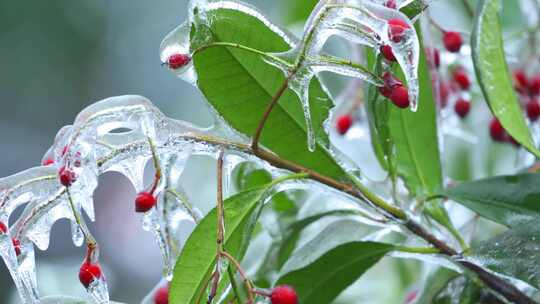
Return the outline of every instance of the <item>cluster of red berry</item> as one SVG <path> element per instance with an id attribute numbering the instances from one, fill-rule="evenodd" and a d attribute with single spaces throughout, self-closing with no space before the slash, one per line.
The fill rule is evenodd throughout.
<path id="1" fill-rule="evenodd" d="M 97 263 L 93 263 L 87 258 L 80 267 L 79 274 L 79 279 L 82 285 L 88 288 L 93 281 L 102 277 L 101 267 Z M 136 212 L 146 212 L 155 206 L 157 201 L 153 194 L 149 192 L 140 192 L 135 199 L 135 208 Z M 70 187 L 77 179 L 75 172 L 66 166 L 62 166 L 58 171 L 58 177 L 61 184 L 66 187 Z M 20 246 L 20 242 L 14 238 L 13 243 L 17 255 L 20 255 L 21 251 Z M 48 158 L 42 161 L 42 165 L 47 166 L 55 164 L 53 158 Z M 0 222 L 0 233 L 7 233 L 7 228 L 4 224 Z M 66 155 L 67 150 L 67 145 L 63 150 L 62 155 Z M 77 167 L 81 165 L 80 161 L 75 161 L 74 164 Z M 75 154 L 81 156 L 78 152 Z"/>
<path id="2" fill-rule="evenodd" d="M 459 65 L 452 68 L 451 73 L 451 80 L 447 83 L 442 81 L 438 75 L 434 74 L 432 78 L 434 86 L 436 86 L 438 90 L 438 99 L 441 107 L 443 108 L 447 105 L 450 92 L 460 94 L 454 104 L 454 111 L 462 120 L 470 113 L 471 103 L 468 97 L 464 93 L 470 90 L 471 84 L 471 79 L 465 67 Z M 461 34 L 455 31 L 448 31 L 441 29 L 442 33 L 442 42 L 446 50 L 451 53 L 459 53 L 463 44 L 463 40 Z M 432 68 L 437 69 L 440 67 L 440 54 L 438 49 L 433 49 L 427 48 L 426 51 L 428 62 Z"/>
<path id="3" fill-rule="evenodd" d="M 470 82 L 469 76 L 464 67 L 460 66 L 453 69 L 452 78 L 454 82 L 459 89 L 463 91 L 468 91 L 471 85 L 471 80 Z M 468 114 L 470 110 L 471 104 L 467 98 L 462 95 L 456 101 L 454 105 L 454 110 L 457 115 L 461 118 L 465 118 Z"/>
<path id="4" fill-rule="evenodd" d="M 513 72 L 514 87 L 520 98 L 521 104 L 530 122 L 536 122 L 540 117 L 540 103 L 538 99 L 540 95 L 540 75 L 534 75 L 533 77 L 529 78 L 523 70 L 518 69 Z M 519 144 L 513 137 L 508 134 L 500 122 L 495 118 L 493 118 L 490 123 L 490 135 L 493 140 L 499 142 L 506 142 L 514 144 L 515 146 L 519 146 Z"/>
<path id="5" fill-rule="evenodd" d="M 529 78 L 523 70 L 519 69 L 514 71 L 513 75 L 514 77 L 514 87 L 516 91 L 519 95 L 528 118 L 532 122 L 537 121 L 540 116 L 540 104 L 539 100 L 540 96 L 540 74 L 535 75 Z"/>
<path id="6" fill-rule="evenodd" d="M 382 77 L 384 84 L 378 88 L 381 95 L 387 98 L 395 105 L 400 108 L 406 108 L 410 105 L 408 88 L 402 84 L 402 82 L 389 71 L 385 71 Z M 393 42 L 398 43 L 402 42 L 406 34 L 406 31 L 410 29 L 410 25 L 402 19 L 395 18 L 388 20 L 388 33 L 389 37 Z M 336 123 L 336 129 L 339 134 L 344 135 L 354 123 L 354 117 L 352 113 L 348 113 L 337 118 Z M 397 60 L 390 45 L 385 44 L 381 46 L 379 50 L 383 57 L 391 64 Z M 395 1 L 387 1 L 386 6 L 390 8 L 396 8 L 396 4 Z"/>

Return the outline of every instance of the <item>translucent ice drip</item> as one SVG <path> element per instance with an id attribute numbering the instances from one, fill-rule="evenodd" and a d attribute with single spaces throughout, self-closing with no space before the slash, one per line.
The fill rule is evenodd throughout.
<path id="1" fill-rule="evenodd" d="M 92 281 L 86 290 L 90 296 L 93 302 L 93 303 L 100 304 L 108 304 L 109 302 L 109 296 L 108 287 L 105 278 L 102 273 L 101 278 L 97 278 Z"/>
<path id="2" fill-rule="evenodd" d="M 232 195 L 233 191 L 232 186 L 233 188 L 233 172 L 236 167 L 241 163 L 245 162 L 245 158 L 239 155 L 232 154 L 224 155 L 223 172 L 223 198 L 225 199 Z"/>
<path id="3" fill-rule="evenodd" d="M 37 286 L 32 287 L 28 288 L 28 284 L 23 282 L 21 270 L 12 242 L 11 238 L 8 234 L 0 235 L 0 255 L 4 261 L 7 268 L 14 282 L 18 292 L 21 299 L 24 303 L 39 303 L 37 293 Z"/>
<path id="4" fill-rule="evenodd" d="M 365 1 L 359 0 L 335 0 L 328 1 L 313 12 L 306 26 L 303 40 L 299 46 L 300 54 L 305 54 L 309 57 L 319 53 L 328 39 L 334 35 L 341 36 L 349 40 L 373 47 L 374 40 L 380 45 L 390 45 L 396 58 L 404 73 L 409 87 L 409 97 L 411 104 L 411 110 L 416 111 L 419 90 L 418 83 L 419 41 L 410 20 L 401 12 Z M 398 42 L 393 41 L 388 34 L 388 23 L 389 19 L 400 19 L 409 25 L 410 29 L 406 30 L 402 39 Z"/>
<path id="5" fill-rule="evenodd" d="M 11 176 L 0 179 L 0 220 L 7 225 L 11 213 L 18 207 L 27 203 L 25 210 L 28 210 L 39 202 L 49 200 L 53 198 L 57 195 L 58 187 L 56 180 L 56 169 L 49 167 L 36 167 Z M 37 282 L 35 276 L 34 256 L 33 249 L 26 235 L 20 231 L 18 224 L 20 220 L 9 229 L 9 235 L 2 235 L 0 239 L 1 254 L 18 289 L 22 299 L 29 303 L 37 302 L 38 296 Z M 17 258 L 11 239 L 13 237 L 20 241 L 20 254 Z M 46 210 L 34 209 L 34 213 L 40 216 L 49 216 Z M 48 245 L 48 236 L 45 241 Z"/>

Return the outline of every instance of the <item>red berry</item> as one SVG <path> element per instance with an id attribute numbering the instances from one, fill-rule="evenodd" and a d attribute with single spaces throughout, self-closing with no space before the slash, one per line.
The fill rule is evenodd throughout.
<path id="1" fill-rule="evenodd" d="M 462 38 L 460 33 L 451 31 L 448 31 L 443 33 L 443 43 L 445 47 L 448 51 L 456 53 L 459 52 L 463 42 Z"/>
<path id="2" fill-rule="evenodd" d="M 295 291 L 292 287 L 286 285 L 282 285 L 276 287 L 272 290 L 270 298 L 271 298 L 271 304 L 296 304 L 298 303 L 298 299 L 297 295 Z"/>
<path id="3" fill-rule="evenodd" d="M 514 86 L 517 91 L 522 94 L 526 94 L 529 86 L 529 81 L 526 74 L 523 70 L 519 69 L 515 70 L 513 74 L 514 78 Z"/>
<path id="4" fill-rule="evenodd" d="M 533 99 L 527 103 L 526 108 L 527 115 L 530 121 L 537 121 L 540 116 L 540 104 L 537 100 Z"/>
<path id="5" fill-rule="evenodd" d="M 398 43 L 405 37 L 405 33 L 407 29 L 411 29 L 410 28 L 409 24 L 405 21 L 401 19 L 397 18 L 393 18 L 393 19 L 388 20 L 389 28 L 389 37 L 393 42 Z"/>
<path id="6" fill-rule="evenodd" d="M 380 47 L 380 51 L 387 60 L 390 61 L 395 62 L 396 60 L 396 59 L 393 53 L 392 48 L 390 45 L 384 45 Z"/>
<path id="7" fill-rule="evenodd" d="M 76 176 L 75 173 L 68 168 L 64 167 L 61 167 L 59 171 L 59 177 L 60 183 L 66 187 L 68 187 L 76 180 Z"/>
<path id="8" fill-rule="evenodd" d="M 441 81 L 439 84 L 438 91 L 439 102 L 441 107 L 444 108 L 445 108 L 448 102 L 449 90 L 449 89 L 446 83 Z"/>
<path id="9" fill-rule="evenodd" d="M 397 9 L 397 4 L 395 0 L 388 0 L 387 2 L 386 0 L 385 6 L 392 9 Z"/>
<path id="10" fill-rule="evenodd" d="M 388 71 L 383 74 L 382 78 L 385 86 L 379 87 L 379 90 L 380 94 L 388 98 L 389 98 L 392 92 L 393 88 L 398 86 L 402 86 L 402 82 L 391 73 Z"/>
<path id="11" fill-rule="evenodd" d="M 428 62 L 432 67 L 439 68 L 440 64 L 440 53 L 438 49 L 434 48 L 426 48 L 426 53 Z"/>
<path id="12" fill-rule="evenodd" d="M 102 275 L 101 269 L 99 265 L 97 264 L 93 264 L 89 262 L 84 262 L 81 266 L 79 272 L 79 279 L 82 285 L 88 288 L 92 282 L 96 279 L 100 279 Z"/>
<path id="13" fill-rule="evenodd" d="M 536 95 L 540 94 L 540 75 L 534 75 L 530 80 L 528 88 L 531 94 L 536 96 Z"/>
<path id="14" fill-rule="evenodd" d="M 456 113 L 459 117 L 464 118 L 466 117 L 470 110 L 470 102 L 467 100 L 461 98 L 457 100 L 454 106 L 454 109 Z"/>
<path id="15" fill-rule="evenodd" d="M 43 160 L 42 163 L 43 166 L 46 166 L 54 164 L 54 160 L 51 158 L 50 158 Z"/>
<path id="16" fill-rule="evenodd" d="M 170 69 L 178 69 L 184 66 L 190 62 L 191 58 L 189 55 L 185 54 L 173 54 L 168 58 L 167 63 Z"/>
<path id="17" fill-rule="evenodd" d="M 415 290 L 407 294 L 405 300 L 405 304 L 409 304 L 413 303 L 415 299 L 416 299 L 418 294 L 418 290 Z"/>
<path id="18" fill-rule="evenodd" d="M 343 115 L 338 118 L 336 124 L 336 128 L 339 134 L 344 135 L 349 130 L 353 123 L 353 119 L 351 115 L 347 114 L 345 115 Z"/>
<path id="19" fill-rule="evenodd" d="M 406 87 L 402 86 L 396 86 L 398 87 L 394 87 L 389 98 L 394 104 L 400 108 L 407 108 L 410 104 L 408 96 L 408 90 Z"/>
<path id="20" fill-rule="evenodd" d="M 12 238 L 12 243 L 16 254 L 18 257 L 21 253 L 21 245 L 19 240 L 15 238 Z"/>
<path id="21" fill-rule="evenodd" d="M 140 192 L 137 196 L 135 202 L 135 208 L 136 212 L 146 212 L 152 208 L 156 205 L 156 199 L 153 195 L 148 192 Z"/>
<path id="22" fill-rule="evenodd" d="M 494 117 L 490 123 L 490 132 L 491 138 L 495 141 L 503 142 L 506 138 L 506 132 L 501 123 L 495 118 Z"/>
<path id="23" fill-rule="evenodd" d="M 453 77 L 456 82 L 463 90 L 467 90 L 469 89 L 471 84 L 469 78 L 469 77 L 465 70 L 461 67 L 460 67 L 456 69 L 453 74 Z"/>
<path id="24" fill-rule="evenodd" d="M 7 233 L 8 229 L 6 225 L 2 222 L 0 222 L 0 233 L 4 234 Z"/>
<path id="25" fill-rule="evenodd" d="M 168 288 L 169 287 L 165 286 L 160 288 L 155 292 L 154 297 L 154 304 L 168 304 Z"/>

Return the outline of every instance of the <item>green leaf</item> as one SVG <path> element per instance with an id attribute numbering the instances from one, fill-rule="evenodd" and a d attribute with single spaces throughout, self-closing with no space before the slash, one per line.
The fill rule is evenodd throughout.
<path id="1" fill-rule="evenodd" d="M 483 242 L 472 249 L 472 259 L 479 262 L 481 266 L 486 267 L 491 270 L 505 275 L 511 277 L 516 278 L 528 283 L 537 288 L 540 287 L 540 256 L 540 231 L 539 218 L 530 221 L 522 222 L 506 232 Z"/>
<path id="2" fill-rule="evenodd" d="M 514 91 L 508 67 L 505 58 L 503 41 L 500 20 L 501 0 L 480 0 L 478 5 L 473 32 L 471 36 L 472 56 L 477 78 L 482 89 L 483 94 L 492 112 L 501 123 L 510 135 L 536 156 L 540 156 L 540 151 L 536 149 L 523 115 L 519 102 Z"/>
<path id="3" fill-rule="evenodd" d="M 240 191 L 269 183 L 272 179 L 271 174 L 267 171 L 257 166 L 253 163 L 245 162 L 236 167 L 233 174 L 236 188 Z M 278 193 L 272 197 L 272 207 L 279 212 L 291 212 L 295 213 L 297 209 L 295 202 L 290 198 L 287 193 Z"/>
<path id="4" fill-rule="evenodd" d="M 205 290 L 205 285 L 214 270 L 216 259 L 216 226 L 217 216 L 215 208 L 203 218 L 189 237 L 179 257 L 174 270 L 174 277 L 171 283 L 170 292 L 170 299 L 172 303 L 195 303 L 200 293 Z M 257 209 L 263 206 L 259 203 L 272 184 L 247 190 L 234 195 L 224 201 L 225 215 L 225 227 L 224 248 L 237 259 L 241 259 L 245 251 L 245 246 L 251 234 L 255 220 L 258 215 Z"/>
<path id="5" fill-rule="evenodd" d="M 403 177 L 406 185 L 412 195 L 421 197 L 428 196 L 432 194 L 442 186 L 442 176 L 440 155 L 439 151 L 436 118 L 436 109 L 434 100 L 430 75 L 424 51 L 422 48 L 420 52 L 419 77 L 420 91 L 418 112 L 413 112 L 406 110 L 400 109 L 394 106 L 390 106 L 389 128 L 390 126 L 391 137 L 396 149 L 397 165 L 398 174 Z M 417 28 L 420 40 L 421 36 L 419 29 Z M 383 102 L 390 102 L 386 100 Z"/>
<path id="6" fill-rule="evenodd" d="M 476 212 L 482 216 L 499 223 L 509 226 L 514 226 L 516 222 L 523 218 L 540 216 L 540 174 L 534 173 L 523 174 L 510 176 L 501 176 L 462 183 L 456 186 L 445 189 L 441 191 L 441 195 L 449 198 Z"/>
<path id="7" fill-rule="evenodd" d="M 271 99 L 285 80 L 283 73 L 274 67 L 264 62 L 260 55 L 237 48 L 213 47 L 197 53 L 194 57 L 194 65 L 198 75 L 198 86 L 210 103 L 233 128 L 249 136 L 253 135 L 266 108 Z M 289 88 L 280 99 L 278 106 L 273 110 L 262 134 L 261 143 L 280 156 L 337 179 L 343 178 L 345 174 L 327 149 L 329 143 L 328 137 L 323 128 L 323 123 L 327 118 L 333 105 L 332 101 L 322 88 L 318 80 L 314 78 L 311 82 L 309 94 L 313 125 L 317 143 L 317 150 L 312 153 L 308 151 L 306 141 L 307 137 L 304 114 L 297 97 Z M 269 53 L 284 52 L 291 48 L 284 38 L 274 31 L 258 18 L 236 10 L 221 8 L 206 12 L 212 21 L 209 29 L 203 25 L 195 26 L 191 38 L 193 50 L 215 42 L 237 43 L 258 50 Z"/>
<path id="8" fill-rule="evenodd" d="M 436 119 L 436 111 L 429 69 L 427 63 L 424 50 L 421 48 L 418 72 L 420 88 L 419 107 L 417 113 L 401 109 L 390 104 L 388 100 L 381 97 L 375 88 L 369 88 L 367 93 L 369 98 L 366 106 L 369 121 L 371 138 L 374 151 L 382 167 L 390 173 L 390 177 L 394 180 L 396 173 L 402 177 L 412 196 L 424 197 L 433 195 L 442 185 L 442 177 L 441 160 L 438 145 L 438 139 Z M 452 234 L 461 241 L 459 234 L 451 222 L 446 210 L 439 204 L 431 202 L 425 205 L 425 212 L 432 218 L 449 229 Z M 367 49 L 366 53 L 368 62 L 375 74 L 381 74 L 380 58 L 376 58 L 372 50 Z M 417 25 L 416 29 L 422 47 L 422 35 L 420 29 Z M 395 68 L 394 72 L 404 78 L 400 69 Z"/>
<path id="9" fill-rule="evenodd" d="M 358 279 L 365 272 L 375 264 L 387 253 L 393 249 L 393 245 L 355 240 L 353 238 L 359 238 L 358 234 L 361 228 L 358 222 L 350 221 L 340 221 L 328 227 L 316 237 L 300 249 L 284 266 L 283 276 L 279 279 L 277 284 L 287 284 L 293 286 L 297 291 L 300 303 L 321 304 L 331 303 L 339 294 Z"/>
<path id="10" fill-rule="evenodd" d="M 393 144 L 390 134 L 389 124 L 388 124 L 390 104 L 380 98 L 378 88 L 374 86 L 368 86 L 366 91 L 368 97 L 366 105 L 366 109 L 370 130 L 370 136 L 374 152 L 381 166 L 391 173 L 391 177 L 395 177 L 395 171 L 392 165 L 395 159 Z M 365 53 L 367 58 L 367 62 L 372 68 L 374 74 L 379 75 L 382 73 L 382 59 L 380 55 L 377 57 L 372 49 L 366 49 Z"/>
<path id="11" fill-rule="evenodd" d="M 414 302 L 416 304 L 433 304 L 436 297 L 448 284 L 452 280 L 460 274 L 446 268 L 439 268 L 434 271 L 426 278 L 425 282 L 426 282 L 422 290 L 419 294 Z"/>
<path id="12" fill-rule="evenodd" d="M 300 235 L 304 228 L 317 221 L 325 217 L 330 216 L 348 216 L 358 214 L 357 210 L 347 209 L 340 209 L 338 210 L 333 210 L 313 215 L 302 219 L 295 222 L 288 227 L 283 240 L 282 245 L 279 250 L 278 257 L 278 264 L 280 269 L 288 259 L 295 248 L 300 237 Z"/>
<path id="13" fill-rule="evenodd" d="M 401 11 L 411 19 L 415 18 L 417 16 L 423 12 L 428 6 L 428 5 L 425 0 L 415 0 L 410 3 L 404 7 L 399 10 Z"/>
<path id="14" fill-rule="evenodd" d="M 284 6 L 283 10 L 285 17 L 285 21 L 290 24 L 293 23 L 302 22 L 306 21 L 315 7 L 319 1 L 317 0 L 286 0 L 282 1 L 281 5 Z"/>
<path id="15" fill-rule="evenodd" d="M 421 46 L 418 72 L 420 89 L 418 112 L 413 112 L 390 105 L 388 123 L 390 130 L 390 136 L 395 148 L 395 159 L 397 172 L 404 180 L 405 184 L 413 196 L 420 198 L 433 195 L 442 185 L 442 178 L 441 159 L 439 150 L 436 117 L 436 109 L 432 87 L 432 83 L 424 49 L 422 47 L 422 36 L 420 28 L 416 26 Z M 461 241 L 459 234 L 452 224 L 444 207 L 434 202 L 426 203 L 424 209 L 427 214 L 441 224 L 449 229 L 449 231 Z M 392 160 L 394 155 L 387 158 Z"/>

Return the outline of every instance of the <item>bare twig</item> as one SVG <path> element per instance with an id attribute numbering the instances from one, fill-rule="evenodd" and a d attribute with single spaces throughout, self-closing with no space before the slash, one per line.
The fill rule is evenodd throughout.
<path id="1" fill-rule="evenodd" d="M 286 79 L 276 93 L 272 98 L 265 111 L 260 121 L 253 137 L 251 147 L 253 151 L 259 150 L 259 141 L 264 127 L 268 119 L 270 114 L 277 103 L 288 87 L 289 81 L 292 76 L 296 72 L 292 72 L 290 76 Z"/>
<path id="2" fill-rule="evenodd" d="M 87 246 L 86 262 L 90 263 L 94 254 L 98 247 L 96 239 L 94 238 L 76 207 L 75 206 L 73 199 L 68 186 L 66 189 L 66 194 L 68 198 L 69 204 L 74 216 L 76 222 L 78 226 L 81 230 L 85 239 Z"/>
<path id="3" fill-rule="evenodd" d="M 149 136 L 148 138 L 148 142 L 151 148 L 153 163 L 155 170 L 155 175 L 153 184 L 150 191 L 151 194 L 155 194 L 154 193 L 161 179 L 162 173 L 158 156 L 156 149 L 156 147 L 153 141 Z"/>
<path id="4" fill-rule="evenodd" d="M 246 304 L 250 304 L 254 303 L 254 296 L 253 292 L 254 288 L 253 284 L 246 274 L 245 271 L 237 260 L 231 255 L 227 252 L 222 250 L 221 255 L 227 258 L 234 265 L 238 272 L 239 272 L 240 276 L 244 282 L 248 296 L 248 303 Z"/>
<path id="5" fill-rule="evenodd" d="M 218 157 L 217 164 L 217 201 L 216 205 L 217 217 L 216 246 L 217 244 L 216 261 L 216 268 L 213 276 L 211 292 L 209 294 L 207 303 L 211 304 L 217 292 L 220 276 L 220 261 L 222 257 L 224 249 L 223 250 L 224 232 L 224 218 L 223 195 L 223 162 L 224 154 L 223 150 L 221 150 Z"/>

